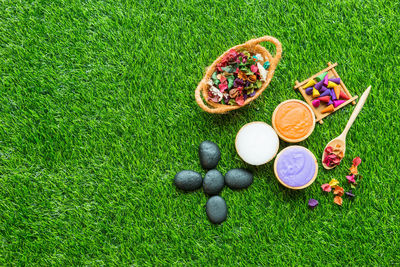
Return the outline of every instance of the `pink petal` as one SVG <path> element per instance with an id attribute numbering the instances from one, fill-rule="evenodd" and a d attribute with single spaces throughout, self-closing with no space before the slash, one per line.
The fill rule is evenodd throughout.
<path id="1" fill-rule="evenodd" d="M 227 83 L 220 83 L 219 86 L 220 91 L 223 93 L 228 87 Z"/>
<path id="2" fill-rule="evenodd" d="M 328 184 L 325 184 L 321 185 L 322 190 L 326 192 L 330 192 L 332 189 L 330 185 Z"/>
<path id="3" fill-rule="evenodd" d="M 235 98 L 236 103 L 240 106 L 242 106 L 244 103 L 244 97 L 243 96 L 239 96 Z"/>
<path id="4" fill-rule="evenodd" d="M 355 179 L 353 178 L 355 177 L 354 174 L 353 175 L 347 176 L 346 175 L 346 179 L 347 179 L 349 183 L 356 183 Z"/>
<path id="5" fill-rule="evenodd" d="M 258 67 L 255 65 L 251 65 L 250 70 L 254 73 L 256 73 L 258 71 Z"/>

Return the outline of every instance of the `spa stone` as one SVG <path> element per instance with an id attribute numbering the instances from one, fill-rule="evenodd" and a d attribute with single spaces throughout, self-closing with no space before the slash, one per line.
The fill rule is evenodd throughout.
<path id="1" fill-rule="evenodd" d="M 214 169 L 207 172 L 203 180 L 203 189 L 205 193 L 211 196 L 213 195 L 217 195 L 220 193 L 224 186 L 224 176 L 217 170 Z"/>
<path id="2" fill-rule="evenodd" d="M 207 201 L 206 206 L 206 212 L 209 219 L 212 223 L 217 224 L 221 223 L 226 220 L 227 216 L 227 206 L 225 201 L 222 197 L 218 196 L 213 196 Z"/>
<path id="3" fill-rule="evenodd" d="M 242 189 L 246 188 L 252 184 L 253 180 L 253 174 L 248 171 L 244 169 L 232 169 L 227 172 L 225 176 L 225 182 L 229 188 L 234 189 Z"/>
<path id="4" fill-rule="evenodd" d="M 217 145 L 213 142 L 207 140 L 207 141 L 202 142 L 199 147 L 199 154 L 200 162 L 203 168 L 206 169 L 212 169 L 216 167 L 221 157 L 221 154 L 219 149 Z"/>
<path id="5" fill-rule="evenodd" d="M 177 188 L 178 188 L 185 191 L 192 191 L 197 189 L 201 187 L 202 183 L 202 178 L 200 174 L 194 171 L 190 170 L 183 170 L 176 174 L 174 178 L 174 182 Z"/>

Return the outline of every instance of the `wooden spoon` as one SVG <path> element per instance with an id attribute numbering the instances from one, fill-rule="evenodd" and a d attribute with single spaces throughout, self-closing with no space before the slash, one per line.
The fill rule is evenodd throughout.
<path id="1" fill-rule="evenodd" d="M 346 126 L 342 133 L 337 137 L 330 141 L 324 149 L 322 156 L 322 164 L 325 169 L 331 169 L 337 166 L 337 165 L 330 167 L 323 163 L 325 152 L 326 147 L 330 146 L 334 148 L 338 145 L 340 147 L 343 158 L 345 154 L 345 151 L 346 147 L 345 142 L 346 136 L 350 128 L 361 110 L 370 92 L 371 88 L 371 86 L 369 86 L 364 92 L 358 102 Z"/>

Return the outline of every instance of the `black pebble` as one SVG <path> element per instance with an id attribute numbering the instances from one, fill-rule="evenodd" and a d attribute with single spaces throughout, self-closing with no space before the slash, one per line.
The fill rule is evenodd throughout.
<path id="1" fill-rule="evenodd" d="M 242 189 L 246 188 L 252 184 L 253 180 L 253 174 L 248 171 L 244 169 L 230 169 L 225 175 L 225 182 L 228 187 L 232 189 Z"/>
<path id="2" fill-rule="evenodd" d="M 183 170 L 176 174 L 174 178 L 174 182 L 176 186 L 177 187 L 185 191 L 192 191 L 197 189 L 201 187 L 202 183 L 202 178 L 200 174 L 194 171 L 190 170 Z"/>
<path id="3" fill-rule="evenodd" d="M 207 201 L 206 208 L 206 212 L 209 219 L 212 223 L 217 224 L 221 223 L 226 220 L 227 216 L 227 208 L 225 200 L 222 197 L 218 196 L 213 196 Z"/>
<path id="4" fill-rule="evenodd" d="M 221 157 L 221 153 L 218 147 L 214 142 L 209 141 L 205 141 L 200 144 L 199 149 L 199 154 L 200 162 L 203 168 L 206 169 L 214 169 L 217 165 Z"/>
<path id="5" fill-rule="evenodd" d="M 224 176 L 217 170 L 214 169 L 207 172 L 203 180 L 203 189 L 205 193 L 211 196 L 216 195 L 220 193 L 224 186 Z"/>

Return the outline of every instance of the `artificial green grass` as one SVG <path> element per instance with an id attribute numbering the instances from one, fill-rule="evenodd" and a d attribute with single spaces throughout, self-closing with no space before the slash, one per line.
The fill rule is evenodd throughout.
<path id="1" fill-rule="evenodd" d="M 387 265 L 400 264 L 399 247 L 399 150 L 400 12 L 399 1 L 192 1 L 144 1 L 1 1 L 0 9 L 0 265 L 167 265 L 184 264 L 207 265 Z M 340 63 L 337 70 L 351 92 L 360 95 L 369 84 L 373 87 L 367 102 L 348 135 L 346 156 L 341 166 L 330 172 L 321 169 L 315 183 L 305 190 L 291 191 L 280 186 L 272 173 L 272 162 L 257 168 L 247 166 L 238 157 L 234 148 L 235 133 L 246 123 L 257 120 L 269 123 L 275 106 L 286 99 L 302 97 L 292 89 L 295 79 L 300 81 L 325 67 L 328 61 Z M 247 108 L 221 116 L 204 113 L 194 102 L 194 91 L 207 66 L 229 47 L 263 35 L 272 35 L 283 43 L 283 57 L 267 90 Z M 231 168 L 246 167 L 254 171 L 255 181 L 247 190 L 235 191 L 225 188 L 221 195 L 228 204 L 228 220 L 221 225 L 212 225 L 207 219 L 204 206 L 208 198 L 200 190 L 190 194 L 177 191 L 172 182 L 175 173 L 185 168 L 202 172 L 197 155 L 197 147 L 202 140 L 212 140 L 219 145 L 223 156 L 218 168 L 223 174 Z M 334 204 L 332 195 L 322 194 L 320 185 L 335 177 L 345 186 L 345 175 L 355 155 L 364 159 L 359 169 L 364 177 L 357 188 L 355 201 L 344 200 L 342 208 Z M 349 105 L 326 119 L 303 144 L 319 158 L 326 143 L 341 132 L 354 107 Z M 306 207 L 309 197 L 321 202 L 313 212 Z"/>

